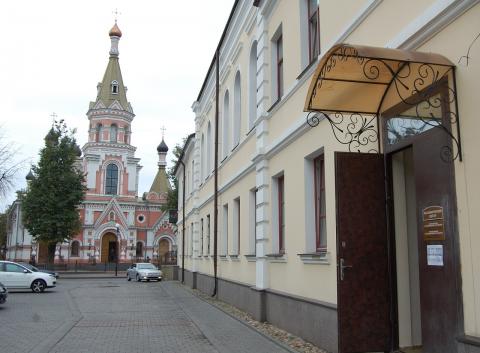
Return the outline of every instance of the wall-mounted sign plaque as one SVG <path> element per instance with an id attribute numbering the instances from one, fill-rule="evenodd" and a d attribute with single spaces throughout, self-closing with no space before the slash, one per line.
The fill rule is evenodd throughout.
<path id="1" fill-rule="evenodd" d="M 427 245 L 427 264 L 430 266 L 444 266 L 443 259 L 443 245 Z"/>
<path id="2" fill-rule="evenodd" d="M 431 206 L 423 209 L 423 237 L 425 241 L 430 241 L 445 240 L 444 221 L 444 212 L 443 207 L 439 206 Z"/>

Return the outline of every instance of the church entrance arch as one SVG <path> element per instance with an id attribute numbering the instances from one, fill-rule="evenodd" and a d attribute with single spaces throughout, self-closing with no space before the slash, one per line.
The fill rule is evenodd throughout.
<path id="1" fill-rule="evenodd" d="M 168 253 L 170 248 L 170 244 L 168 240 L 164 238 L 159 241 L 159 251 L 158 249 L 159 256 L 164 256 Z"/>
<path id="2" fill-rule="evenodd" d="M 171 241 L 169 238 L 165 237 L 161 238 L 158 242 L 158 254 L 159 264 L 170 264 L 172 261 L 172 257 L 173 255 L 171 251 L 172 246 L 171 245 Z"/>
<path id="3" fill-rule="evenodd" d="M 102 238 L 101 247 L 101 262 L 103 263 L 112 262 L 116 262 L 118 258 L 118 243 L 116 235 L 114 233 L 108 232 L 110 233 L 105 233 Z"/>

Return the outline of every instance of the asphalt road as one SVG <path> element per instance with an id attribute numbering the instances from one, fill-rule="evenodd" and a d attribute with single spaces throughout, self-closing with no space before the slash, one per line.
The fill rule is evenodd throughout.
<path id="1" fill-rule="evenodd" d="M 29 291 L 11 292 L 5 305 L 0 305 L 0 353 L 14 353 L 29 352 L 36 353 L 57 352 L 61 353 L 160 352 L 237 352 L 280 353 L 289 351 L 280 345 L 193 295 L 177 282 L 148 282 L 144 283 L 128 282 L 123 278 L 113 279 L 60 279 L 57 287 L 40 294 L 34 294 Z"/>

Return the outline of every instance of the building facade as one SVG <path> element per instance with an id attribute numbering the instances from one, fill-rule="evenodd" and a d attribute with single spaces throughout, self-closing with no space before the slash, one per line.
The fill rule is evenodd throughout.
<path id="1" fill-rule="evenodd" d="M 109 33 L 111 44 L 108 64 L 102 81 L 97 86 L 97 96 L 95 101 L 90 103 L 87 115 L 89 123 L 88 142 L 82 147 L 82 155 L 79 159 L 79 167 L 85 172 L 86 196 L 79 208 L 82 229 L 70 242 L 56 245 L 55 263 L 96 264 L 114 262 L 127 263 L 149 259 L 156 262 L 175 262 L 176 240 L 175 230 L 168 221 L 168 212 L 162 211 L 161 206 L 166 203 L 167 193 L 171 187 L 165 170 L 168 148 L 163 139 L 157 148 L 158 156 L 158 171 L 149 191 L 138 197 L 138 181 L 141 168 L 140 159 L 135 156 L 136 147 L 131 145 L 132 123 L 135 115 L 126 95 L 128 88 L 124 85 L 120 67 L 118 45 L 122 34 L 116 23 Z M 16 201 L 10 209 L 7 245 L 7 259 L 27 261 L 32 259 L 37 263 L 45 263 L 47 259 L 47 245 L 35 242 L 21 222 L 21 201 Z"/>
<path id="2" fill-rule="evenodd" d="M 474 133 L 480 126 L 474 101 L 480 75 L 480 43 L 475 42 L 480 16 L 479 0 L 421 1 L 366 0 L 362 1 L 268 0 L 237 0 L 234 5 L 202 87 L 192 107 L 195 114 L 195 134 L 188 141 L 176 171 L 180 184 L 178 228 L 184 230 L 184 241 L 179 247 L 185 266 L 185 283 L 249 311 L 256 319 L 268 321 L 333 352 L 388 352 L 412 347 L 423 353 L 480 352 L 480 265 L 475 254 L 480 247 L 474 230 L 480 226 L 476 213 L 480 208 L 478 141 Z"/>

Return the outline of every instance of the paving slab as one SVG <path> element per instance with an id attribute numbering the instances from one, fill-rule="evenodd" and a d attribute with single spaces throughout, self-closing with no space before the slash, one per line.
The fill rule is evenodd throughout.
<path id="1" fill-rule="evenodd" d="M 217 308 L 195 296 L 177 281 L 161 282 L 128 282 L 124 279 L 96 279 L 59 280 L 58 287 L 43 294 L 23 293 L 11 293 L 8 299 L 7 306 L 0 309 L 1 324 L 0 349 L 1 353 L 26 352 L 40 353 L 55 352 L 61 353 L 168 352 L 202 353 L 207 352 L 236 352 L 280 353 L 289 351 L 280 344 L 265 337 Z"/>

